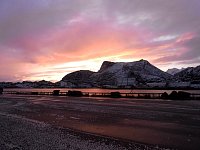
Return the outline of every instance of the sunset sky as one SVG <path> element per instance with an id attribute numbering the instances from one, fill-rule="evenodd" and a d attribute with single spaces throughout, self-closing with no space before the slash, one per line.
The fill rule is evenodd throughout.
<path id="1" fill-rule="evenodd" d="M 156 66 L 165 71 L 169 68 L 179 68 L 200 65 L 200 0 L 0 0 L 0 81 L 42 80 L 43 79 L 53 81 L 59 80 L 65 75 L 70 72 L 78 70 L 90 70 L 97 71 L 100 67 L 103 61 L 123 61 L 127 62 L 145 59 Z"/>

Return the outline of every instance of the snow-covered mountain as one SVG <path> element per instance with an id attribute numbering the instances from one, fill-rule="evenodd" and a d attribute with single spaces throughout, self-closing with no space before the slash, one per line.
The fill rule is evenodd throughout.
<path id="1" fill-rule="evenodd" d="M 116 63 L 110 62 L 104 62 L 102 65 L 101 69 L 96 73 L 92 75 L 95 80 L 96 78 L 96 81 L 94 81 L 100 85 L 104 85 L 125 86 L 133 86 L 146 85 L 146 83 L 158 82 L 162 82 L 170 78 L 172 76 L 162 71 L 151 64 L 148 61 L 144 60 L 139 60 L 141 61 L 129 62 L 120 62 Z"/>
<path id="2" fill-rule="evenodd" d="M 176 68 L 171 68 L 173 69 L 169 69 L 166 71 L 168 74 L 175 75 L 175 74 L 180 72 L 184 70 L 185 68 L 178 69 Z"/>
<path id="3" fill-rule="evenodd" d="M 84 71 L 77 71 L 67 75 L 62 79 L 63 85 L 66 83 L 67 86 L 77 87 L 81 86 L 81 87 L 85 86 L 88 87 L 92 86 L 96 87 L 100 86 L 101 87 L 130 87 L 134 86 L 135 87 L 139 87 L 148 86 L 148 84 L 155 83 L 161 83 L 165 84 L 167 79 L 168 80 L 172 77 L 171 75 L 167 73 L 162 71 L 145 60 L 139 60 L 141 61 L 129 62 L 113 62 L 105 61 L 98 72 Z"/>
<path id="4" fill-rule="evenodd" d="M 194 81 L 198 82 L 199 81 L 200 83 L 200 65 L 196 67 L 189 67 L 180 72 L 176 73 L 174 76 L 175 79 L 180 80 L 184 82 L 196 82 Z"/>

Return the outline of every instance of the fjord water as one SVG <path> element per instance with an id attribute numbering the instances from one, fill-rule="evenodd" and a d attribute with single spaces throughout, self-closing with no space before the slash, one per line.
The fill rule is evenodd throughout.
<path id="1" fill-rule="evenodd" d="M 147 89 L 149 90 L 139 89 L 108 89 L 92 88 L 79 88 L 81 89 L 77 88 L 6 88 L 8 89 L 4 89 L 4 91 L 11 91 L 28 92 L 52 92 L 54 90 L 60 90 L 62 92 L 67 92 L 69 90 L 78 90 L 84 92 L 105 93 L 111 93 L 109 92 L 119 91 L 121 93 L 132 93 L 130 92 L 135 93 L 161 93 L 165 92 L 170 93 L 174 90 L 155 90 Z M 196 94 L 200 94 L 200 90 L 175 90 L 178 91 L 184 91 Z"/>

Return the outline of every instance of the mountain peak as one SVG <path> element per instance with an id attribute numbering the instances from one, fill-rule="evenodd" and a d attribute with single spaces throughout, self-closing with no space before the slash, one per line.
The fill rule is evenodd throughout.
<path id="1" fill-rule="evenodd" d="M 142 59 L 138 61 L 135 61 L 141 63 L 146 64 L 150 64 L 150 62 L 146 60 Z"/>
<path id="2" fill-rule="evenodd" d="M 140 59 L 139 62 L 147 62 L 150 63 L 148 61 L 144 59 Z"/>
<path id="3" fill-rule="evenodd" d="M 170 68 L 172 69 L 168 69 L 166 72 L 172 75 L 174 75 L 186 69 L 187 68 L 176 69 L 178 68 Z"/>
<path id="4" fill-rule="evenodd" d="M 92 75 L 94 72 L 93 72 L 89 70 L 78 70 L 80 71 L 76 71 L 68 74 L 62 78 L 63 82 L 65 80 L 79 80 L 80 79 L 81 80 L 88 79 L 88 77 Z"/>
<path id="5" fill-rule="evenodd" d="M 104 61 L 102 64 L 100 69 L 99 72 L 101 72 L 107 69 L 115 64 L 115 62 L 108 61 Z"/>

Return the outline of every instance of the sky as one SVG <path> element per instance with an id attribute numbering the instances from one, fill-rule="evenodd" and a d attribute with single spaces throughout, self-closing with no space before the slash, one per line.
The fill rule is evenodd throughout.
<path id="1" fill-rule="evenodd" d="M 0 81 L 20 81 L 29 80 L 34 81 L 38 80 L 59 81 L 65 74 L 78 70 L 87 70 L 98 71 L 103 61 L 126 62 L 130 62 L 145 59 L 165 72 L 169 68 L 179 68 L 200 65 L 200 0 L 0 0 Z"/>

